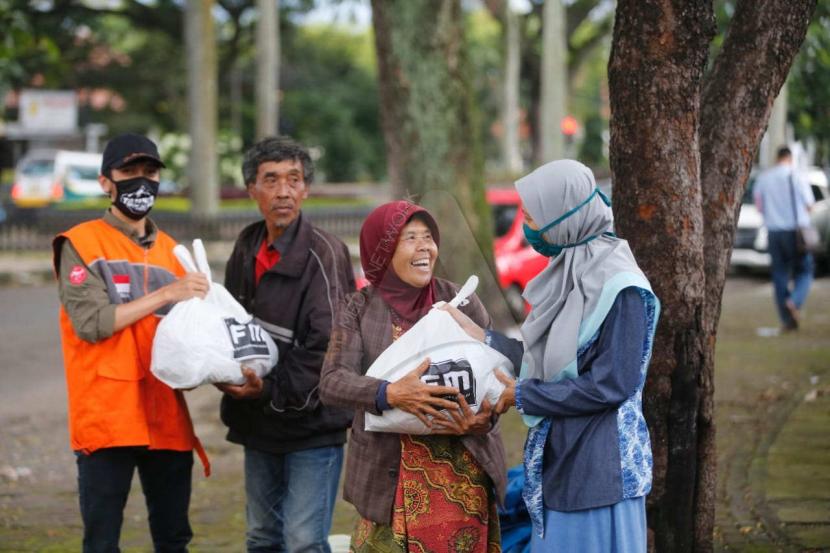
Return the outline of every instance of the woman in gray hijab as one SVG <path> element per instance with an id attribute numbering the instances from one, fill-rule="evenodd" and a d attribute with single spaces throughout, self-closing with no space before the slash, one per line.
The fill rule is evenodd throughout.
<path id="1" fill-rule="evenodd" d="M 652 462 L 648 431 L 642 412 L 642 396 L 660 305 L 626 242 L 612 234 L 613 217 L 609 201 L 597 187 L 591 170 L 574 160 L 560 160 L 546 164 L 516 182 L 526 216 L 525 234 L 531 246 L 551 260 L 545 269 L 528 284 L 523 294 L 532 309 L 521 328 L 523 344 L 493 331 L 481 329 L 457 310 L 449 309 L 468 333 L 507 355 L 521 370 L 517 383 L 504 378 L 507 387 L 496 409 L 503 411 L 514 404 L 530 429 L 524 449 L 525 483 L 523 494 L 535 530 L 531 544 L 533 551 L 558 552 L 646 552 L 645 495 L 650 491 Z"/>

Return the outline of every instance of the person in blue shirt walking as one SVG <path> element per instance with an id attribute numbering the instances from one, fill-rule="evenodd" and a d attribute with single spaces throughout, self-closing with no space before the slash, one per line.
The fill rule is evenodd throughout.
<path id="1" fill-rule="evenodd" d="M 648 430 L 642 412 L 642 395 L 659 313 L 659 302 L 626 243 L 611 232 L 613 220 L 610 202 L 597 187 L 591 170 L 574 160 L 560 160 L 546 164 L 516 182 L 526 216 L 525 235 L 532 247 L 551 259 L 545 269 L 528 284 L 523 295 L 532 308 L 521 328 L 523 343 L 491 330 L 483 330 L 455 309 L 447 308 L 469 334 L 503 353 L 522 369 L 518 382 L 504 377 L 506 388 L 496 408 L 502 412 L 514 404 L 530 428 L 524 454 L 525 486 L 523 494 L 534 527 L 531 550 L 549 552 L 612 553 L 646 552 L 647 542 L 645 498 L 652 485 L 652 458 Z"/>
<path id="2" fill-rule="evenodd" d="M 809 184 L 797 175 L 792 166 L 792 154 L 789 148 L 783 147 L 778 150 L 776 165 L 765 171 L 758 177 L 753 190 L 754 203 L 763 216 L 768 232 L 768 248 L 771 258 L 771 269 L 776 305 L 784 331 L 798 330 L 800 311 L 807 297 L 813 278 L 813 258 L 811 253 L 798 251 L 796 245 L 797 229 L 810 225 L 809 212 L 814 200 Z M 794 284 L 790 289 L 790 279 Z"/>

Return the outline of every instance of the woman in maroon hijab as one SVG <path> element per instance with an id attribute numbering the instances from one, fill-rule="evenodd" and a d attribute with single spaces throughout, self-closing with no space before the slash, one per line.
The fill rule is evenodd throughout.
<path id="1" fill-rule="evenodd" d="M 439 230 L 432 216 L 423 208 L 404 200 L 378 206 L 367 218 L 361 230 L 360 243 L 361 264 L 370 285 L 346 298 L 337 313 L 320 382 L 320 395 L 324 404 L 354 409 L 355 415 L 349 441 L 343 497 L 354 505 L 361 516 L 352 539 L 352 552 L 465 551 L 487 553 L 501 551 L 495 499 L 503 498 L 506 472 L 504 450 L 491 407 L 485 403 L 475 415 L 454 388 L 425 385 L 419 378 L 429 367 L 428 359 L 403 379 L 391 383 L 364 375 L 371 364 L 394 341 L 413 326 L 438 301 L 448 301 L 457 294 L 458 285 L 433 276 L 440 240 Z M 416 415 L 433 430 L 429 436 L 415 436 L 364 431 L 364 412 L 377 414 L 395 407 Z M 489 327 L 490 319 L 478 298 L 473 296 L 461 310 L 483 327 Z"/>

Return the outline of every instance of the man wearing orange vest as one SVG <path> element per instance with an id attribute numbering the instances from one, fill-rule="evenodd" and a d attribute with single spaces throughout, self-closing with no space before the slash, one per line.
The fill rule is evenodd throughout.
<path id="1" fill-rule="evenodd" d="M 77 458 L 80 511 L 84 525 L 84 552 L 117 551 L 123 515 L 134 471 L 138 470 L 148 510 L 151 535 L 156 551 L 184 551 L 192 536 L 188 516 L 194 448 L 210 471 L 195 434 L 183 394 L 158 381 L 149 371 L 153 338 L 160 319 L 176 302 L 205 295 L 209 285 L 203 274 L 185 274 L 172 252 L 175 242 L 147 218 L 158 191 L 160 170 L 163 166 L 155 144 L 143 135 L 127 134 L 114 138 L 105 146 L 99 182 L 113 204 L 101 219 L 79 224 L 53 240 L 54 264 L 59 284 L 61 333 L 68 392 L 70 441 Z"/>

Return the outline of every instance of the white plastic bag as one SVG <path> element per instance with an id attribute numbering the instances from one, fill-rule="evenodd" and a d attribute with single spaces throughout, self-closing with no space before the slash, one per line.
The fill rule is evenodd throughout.
<path id="1" fill-rule="evenodd" d="M 422 382 L 433 385 L 443 385 L 455 387 L 464 395 L 473 412 L 477 412 L 486 398 L 494 407 L 505 386 L 496 377 L 495 370 L 502 370 L 505 375 L 512 375 L 512 364 L 505 356 L 467 334 L 448 312 L 437 308 L 444 304 L 438 303 L 408 331 L 385 350 L 368 369 L 366 375 L 392 382 L 399 380 L 414 369 L 426 358 L 430 358 L 430 367 L 421 378 Z M 429 434 L 431 430 L 414 415 L 398 409 L 383 411 L 381 416 L 365 413 L 365 431 L 411 434 Z M 468 280 L 450 304 L 456 307 L 476 290 L 478 279 L 474 274 Z"/>
<path id="2" fill-rule="evenodd" d="M 151 372 L 160 380 L 174 389 L 191 388 L 207 383 L 225 383 L 242 384 L 245 380 L 240 369 L 244 366 L 250 368 L 262 378 L 278 363 L 278 349 L 270 336 L 254 320 L 223 286 L 211 281 L 211 274 L 202 240 L 196 239 L 193 243 L 196 264 L 185 246 L 177 245 L 173 252 L 188 272 L 200 271 L 207 276 L 210 287 L 205 299 L 195 298 L 177 303 L 158 325 L 152 351 Z"/>

